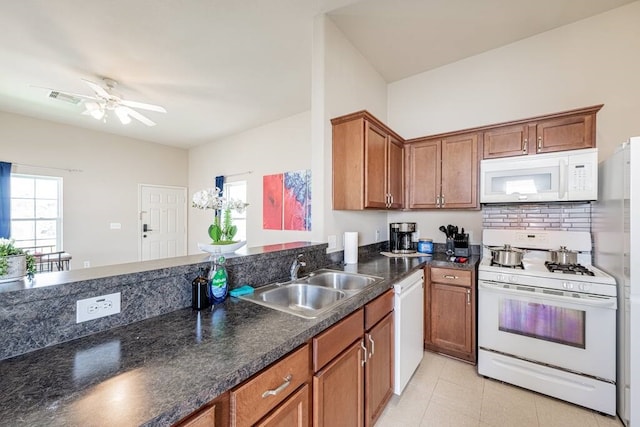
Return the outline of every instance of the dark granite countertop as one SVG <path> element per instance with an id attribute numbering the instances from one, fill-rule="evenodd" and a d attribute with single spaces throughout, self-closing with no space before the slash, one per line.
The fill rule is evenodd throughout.
<path id="1" fill-rule="evenodd" d="M 0 361 L 0 426 L 94 426 L 107 425 L 130 426 L 165 426 L 174 423 L 217 396 L 237 385 L 388 289 L 396 282 L 425 264 L 465 269 L 475 269 L 480 258 L 475 255 L 465 264 L 449 263 L 443 253 L 432 257 L 390 258 L 379 255 L 363 259 L 356 265 L 328 267 L 385 277 L 384 281 L 359 293 L 320 318 L 308 320 L 232 297 L 213 310 L 198 312 L 187 308 L 12 358 Z"/>

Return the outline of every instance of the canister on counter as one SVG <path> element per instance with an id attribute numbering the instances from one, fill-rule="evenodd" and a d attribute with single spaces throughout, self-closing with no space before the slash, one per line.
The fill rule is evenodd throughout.
<path id="1" fill-rule="evenodd" d="M 432 239 L 420 238 L 418 242 L 418 247 L 417 249 L 419 253 L 429 254 L 433 254 L 433 244 Z"/>

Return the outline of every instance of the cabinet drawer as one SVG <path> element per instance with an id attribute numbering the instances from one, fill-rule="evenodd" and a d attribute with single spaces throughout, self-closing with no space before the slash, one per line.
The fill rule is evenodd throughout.
<path id="1" fill-rule="evenodd" d="M 435 267 L 431 267 L 431 282 L 445 283 L 463 286 L 472 286 L 472 272 L 468 270 L 454 269 L 441 268 Z"/>
<path id="2" fill-rule="evenodd" d="M 393 310 L 393 296 L 394 298 L 393 290 L 389 290 L 384 294 L 369 303 L 365 307 L 365 330 L 368 330 L 376 324 L 390 312 Z"/>
<path id="3" fill-rule="evenodd" d="M 232 426 L 245 426 L 252 425 L 284 400 L 301 385 L 310 380 L 311 374 L 309 365 L 310 355 L 309 345 L 305 345 L 269 367 L 231 392 Z M 269 391 L 273 391 L 273 394 L 264 394 Z"/>
<path id="4" fill-rule="evenodd" d="M 356 340 L 362 337 L 364 321 L 364 310 L 361 309 L 341 321 L 320 334 L 313 338 L 313 371 L 317 372 Z"/>

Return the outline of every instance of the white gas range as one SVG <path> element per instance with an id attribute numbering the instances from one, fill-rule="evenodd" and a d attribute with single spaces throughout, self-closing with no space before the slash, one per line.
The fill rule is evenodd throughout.
<path id="1" fill-rule="evenodd" d="M 483 257 L 478 270 L 478 373 L 613 415 L 616 408 L 615 380 L 616 376 L 615 338 L 616 334 L 617 285 L 614 278 L 591 265 L 591 234 L 586 232 L 509 230 L 487 230 L 483 231 Z M 521 263 L 507 266 L 493 265 L 491 248 L 504 248 L 505 245 L 524 250 Z M 577 252 L 577 264 L 550 264 L 550 251 L 562 248 Z"/>

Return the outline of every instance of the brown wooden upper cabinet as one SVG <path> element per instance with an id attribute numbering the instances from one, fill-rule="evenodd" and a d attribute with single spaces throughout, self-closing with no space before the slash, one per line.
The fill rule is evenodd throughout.
<path id="1" fill-rule="evenodd" d="M 483 154 L 484 159 L 527 155 L 596 147 L 595 136 L 596 114 L 604 105 L 597 105 L 580 109 L 567 111 L 559 113 L 492 126 L 486 129 L 483 134 L 484 147 Z"/>
<path id="2" fill-rule="evenodd" d="M 333 131 L 333 210 L 389 209 L 401 209 L 404 205 L 404 158 L 402 138 L 365 110 L 351 114 L 332 119 Z"/>
<path id="3" fill-rule="evenodd" d="M 406 149 L 408 208 L 413 209 L 429 209 L 440 208 L 453 209 L 478 207 L 477 189 L 478 167 L 478 132 L 456 135 L 452 135 L 441 138 L 427 138 L 408 141 Z"/>

